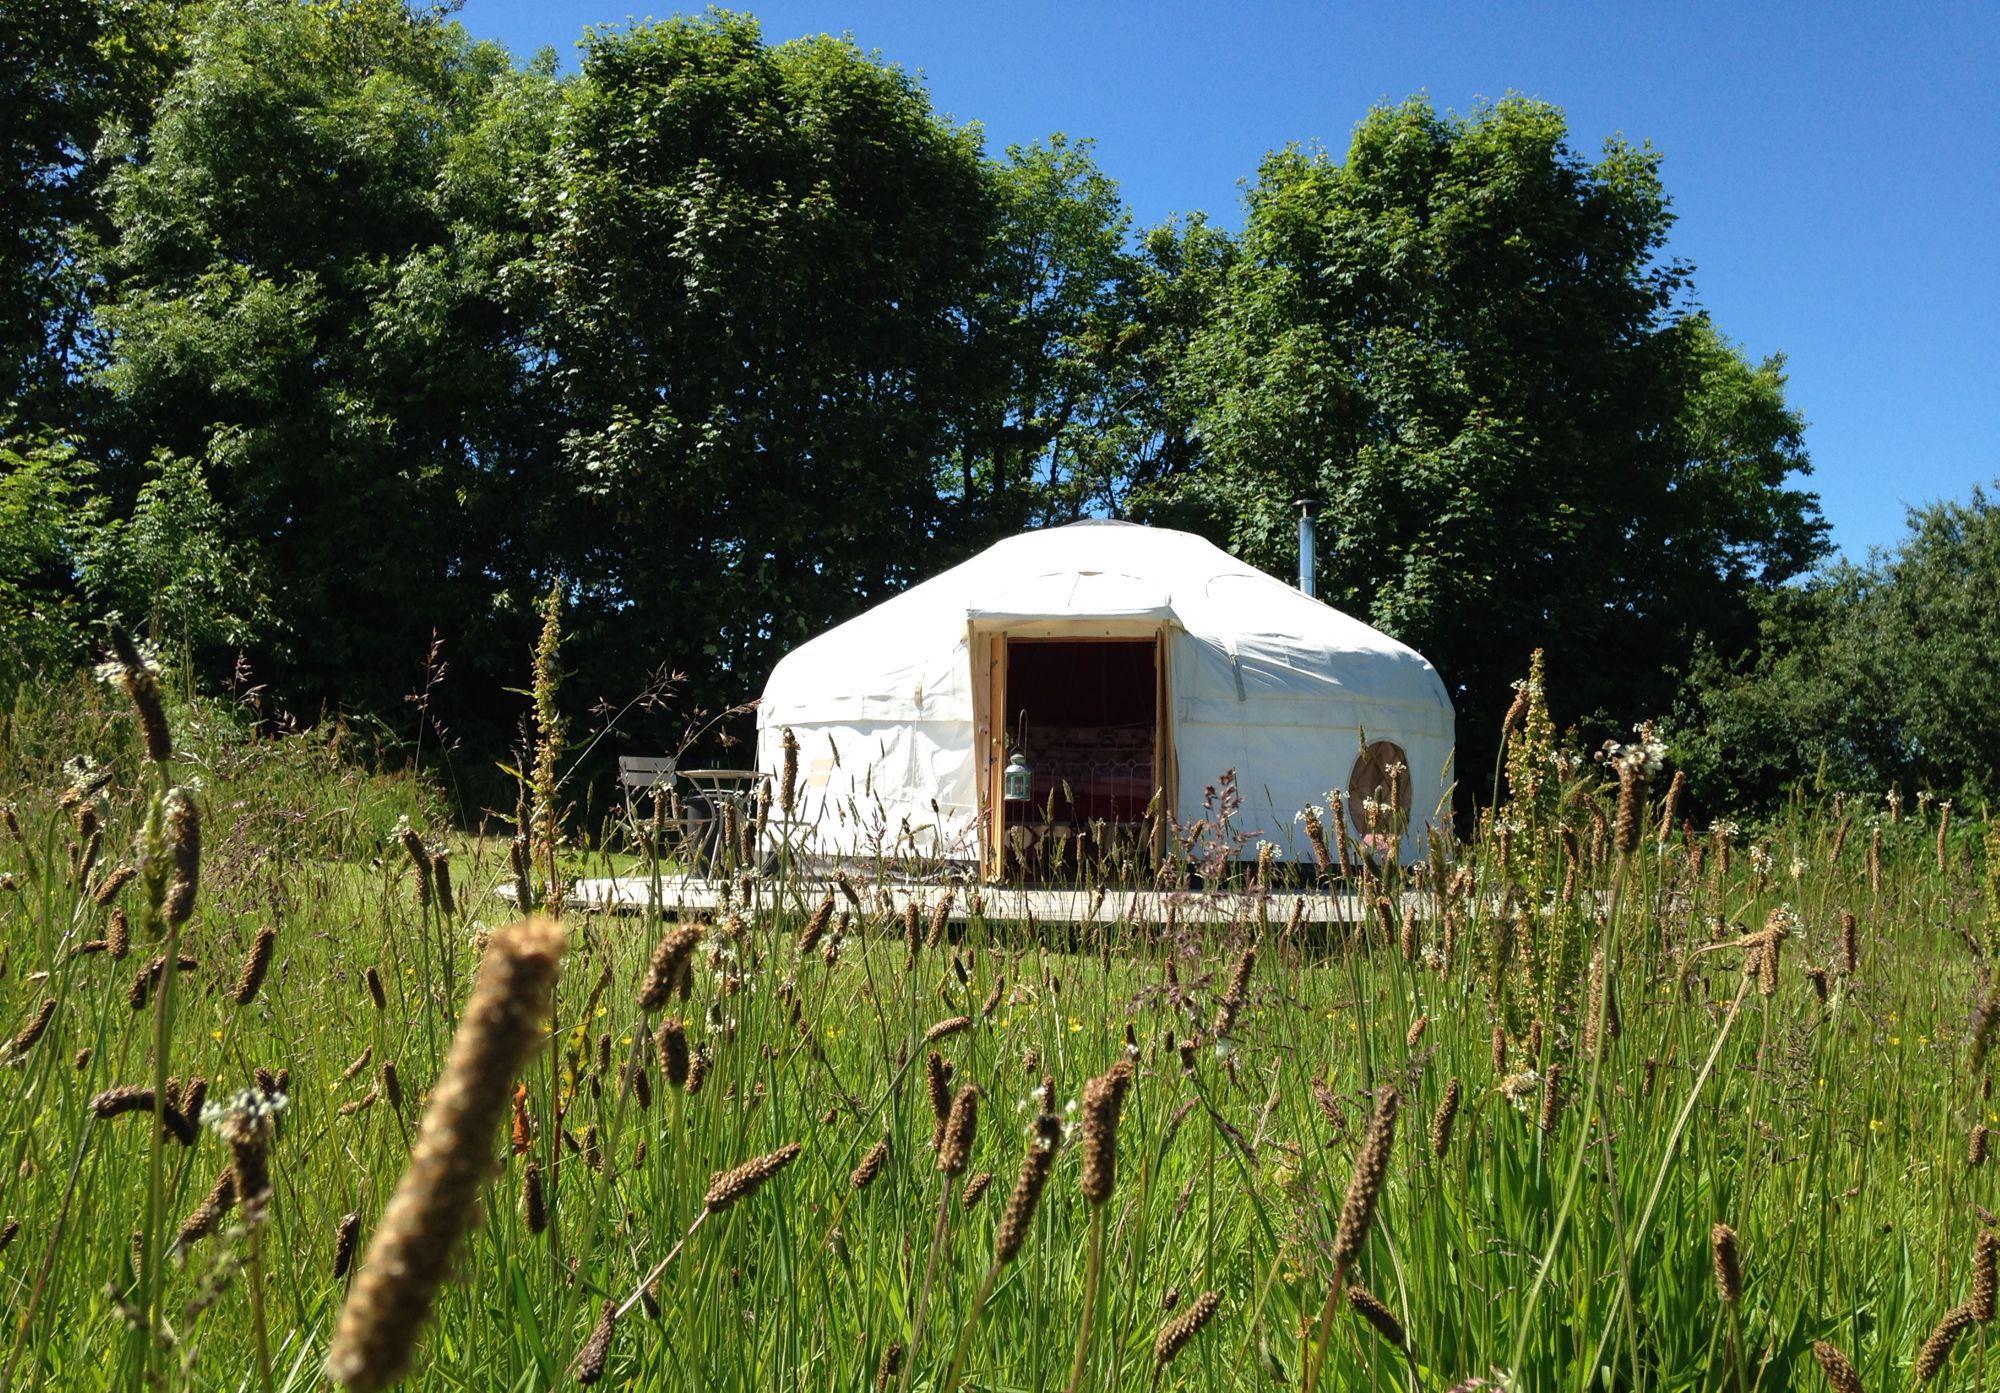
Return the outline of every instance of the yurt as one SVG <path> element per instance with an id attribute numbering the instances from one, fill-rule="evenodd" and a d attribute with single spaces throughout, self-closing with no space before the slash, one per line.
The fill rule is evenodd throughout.
<path id="1" fill-rule="evenodd" d="M 1447 817 L 1455 716 L 1443 681 L 1418 652 L 1185 532 L 1096 519 L 1016 535 L 799 646 L 775 665 L 758 708 L 758 770 L 776 782 L 782 775 L 785 729 L 798 743 L 794 818 L 771 832 L 815 859 L 863 860 L 912 852 L 1002 875 L 1030 841 L 1165 828 L 1186 840 L 1197 823 L 1251 857 L 1268 841 L 1285 861 L 1311 858 L 1302 811 L 1344 803 L 1355 842 L 1372 835 L 1372 854 L 1408 861 L 1424 854 L 1428 826 Z"/>

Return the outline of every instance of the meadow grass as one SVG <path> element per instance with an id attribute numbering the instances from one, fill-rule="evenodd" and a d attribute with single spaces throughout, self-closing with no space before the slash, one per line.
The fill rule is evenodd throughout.
<path id="1" fill-rule="evenodd" d="M 410 1355 L 411 1387 L 532 1390 L 580 1380 L 669 1389 L 874 1388 L 1775 1389 L 1816 1384 L 1833 1345 L 1870 1389 L 1909 1384 L 1926 1338 L 1975 1293 L 1982 1209 L 2000 1204 L 1973 1130 L 2000 1123 L 1985 1074 L 1994 922 L 1982 825 L 1913 798 L 1906 806 L 1805 795 L 1755 827 L 1664 825 L 1654 778 L 1621 837 L 1613 770 L 1567 754 L 1531 719 L 1513 737 L 1526 752 L 1473 839 L 1348 888 L 1418 910 L 1322 935 L 1222 904 L 1182 876 L 1170 923 L 1127 916 L 1114 883 L 1088 926 L 990 923 L 972 885 L 954 889 L 968 916 L 931 941 L 879 906 L 876 884 L 787 871 L 738 883 L 730 908 L 676 947 L 661 916 L 564 915 L 568 954 L 545 1025 L 494 1136 L 477 1215 Z M 0 1035 L 19 1035 L 0 1071 L 0 1365 L 7 1388 L 313 1388 L 442 1070 L 490 933 L 514 916 L 494 891 L 512 874 L 505 842 L 453 835 L 448 908 L 396 834 L 407 817 L 422 848 L 447 842 L 440 801 L 416 780 L 369 773 L 317 735 L 251 739 L 226 721 L 179 710 L 173 758 L 149 761 L 116 702 L 83 700 L 7 746 L 0 856 Z M 182 1146 L 147 1108 L 99 1117 L 94 1097 L 162 1077 L 176 1102 L 199 1077 L 210 1101 L 281 1090 L 265 1204 L 204 1213 L 233 1162 L 224 1127 Z M 98 902 L 108 871 L 139 856 L 166 786 L 190 788 L 203 825 L 200 889 L 174 948 L 195 965 L 160 974 L 138 1010 L 133 984 L 166 944 L 143 873 Z M 1051 1142 L 1054 1158 L 1008 1261 L 995 1254 L 1016 1179 Z M 1369 1214 L 1351 1232 L 1365 1140 L 1390 1088 L 1398 1100 Z M 1970 1318 L 1933 1386 L 1981 1384 L 1987 1325 Z M 931 1050 L 950 1065 L 947 1097 L 977 1088 L 976 1125 L 942 1125 L 927 1079 Z M 698 1077 L 676 1086 L 660 1028 L 678 1020 Z M 244 993 L 246 963 L 263 928 L 277 930 L 269 965 Z M 1719 1280 L 1717 1224 L 1734 1232 L 1735 1300 Z M 1104 1178 L 1104 1107 L 1115 1075 L 1114 1174 Z M 65 771 L 47 751 L 57 742 L 103 763 Z M 132 946 L 113 957 L 122 910 Z"/>

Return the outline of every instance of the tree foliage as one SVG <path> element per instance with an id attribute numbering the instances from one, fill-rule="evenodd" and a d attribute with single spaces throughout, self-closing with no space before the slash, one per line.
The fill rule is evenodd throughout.
<path id="1" fill-rule="evenodd" d="M 1739 656 L 1708 642 L 1696 653 L 1676 715 L 1673 744 L 1706 802 L 1717 807 L 1769 805 L 1801 776 L 1840 791 L 1875 794 L 1897 785 L 1988 803 L 2000 798 L 2000 714 L 1988 696 L 2000 681 L 2000 507 L 1977 488 L 1969 499 L 1913 509 L 1905 541 L 1859 565 L 1846 564 L 1760 599 L 1757 641 Z"/>
<path id="2" fill-rule="evenodd" d="M 5 263 L 6 584 L 35 628 L 9 654 L 16 670 L 82 649 L 82 619 L 116 606 L 216 677 L 243 663 L 296 711 L 336 705 L 396 719 L 437 637 L 454 678 L 424 709 L 491 761 L 512 741 L 538 601 L 561 578 L 579 699 L 621 701 L 671 666 L 710 708 L 751 696 L 786 647 L 1012 530 L 1099 513 L 1192 527 L 1282 575 L 1291 572 L 1294 497 L 1321 498 L 1321 594 L 1424 650 L 1452 683 L 1473 768 L 1531 648 L 1549 649 L 1549 688 L 1566 716 L 1622 722 L 1667 708 L 1684 672 L 1718 682 L 1718 700 L 1751 702 L 1749 677 L 1868 586 L 1840 571 L 1792 588 L 1825 548 L 1781 360 L 1752 363 L 1691 303 L 1691 269 L 1663 255 L 1672 215 L 1654 151 L 1614 141 L 1586 160 L 1554 107 L 1515 98 L 1454 118 L 1418 100 L 1368 113 L 1343 156 L 1289 146 L 1262 163 L 1237 237 L 1194 215 L 1138 230 L 1088 141 L 1057 136 L 988 154 L 980 130 L 941 118 L 918 79 L 837 38 L 770 43 L 752 18 L 726 13 L 589 31 L 574 75 L 475 40 L 445 13 L 386 0 L 153 0 L 125 5 L 49 0 L 72 24 L 22 31 L 27 71 L 57 96 L 10 106 L 0 125 L 18 177 L 0 207 Z"/>
<path id="3" fill-rule="evenodd" d="M 1750 365 L 1683 301 L 1690 270 L 1660 257 L 1671 218 L 1655 152 L 1611 140 L 1594 163 L 1573 153 L 1562 113 L 1543 103 L 1511 98 L 1463 118 L 1442 116 L 1420 99 L 1370 113 L 1343 159 L 1293 146 L 1267 158 L 1252 189 L 1240 251 L 1172 384 L 1188 400 L 1205 455 L 1201 465 L 1150 491 L 1146 511 L 1221 532 L 1240 553 L 1282 574 L 1294 551 L 1293 499 L 1320 499 L 1320 593 L 1424 651 L 1448 678 L 1461 708 L 1461 768 L 1490 764 L 1491 729 L 1532 649 L 1551 648 L 1551 686 L 1574 714 L 1628 717 L 1665 704 L 1668 674 L 1703 631 L 1732 644 L 1748 625 L 1748 597 L 1800 573 L 1824 546 L 1815 503 L 1787 481 L 1806 466 L 1798 419 L 1785 405 L 1781 363 Z"/>

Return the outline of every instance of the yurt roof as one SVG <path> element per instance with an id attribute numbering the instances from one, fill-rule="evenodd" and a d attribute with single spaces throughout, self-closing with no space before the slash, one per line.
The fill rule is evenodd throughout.
<path id="1" fill-rule="evenodd" d="M 1426 706 L 1448 716 L 1452 704 L 1431 664 L 1410 647 L 1266 574 L 1192 533 L 1107 520 L 1087 520 L 1013 536 L 801 645 L 778 663 L 766 688 L 760 720 L 969 720 L 971 701 L 963 641 L 971 628 L 1041 621 L 1163 621 L 1229 655 L 1240 699 L 1258 694 L 1241 690 L 1246 671 L 1272 695 L 1295 700 L 1316 691 L 1375 708 Z"/>

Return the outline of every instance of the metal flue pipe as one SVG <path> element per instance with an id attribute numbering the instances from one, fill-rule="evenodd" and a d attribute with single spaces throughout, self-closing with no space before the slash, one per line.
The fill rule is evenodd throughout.
<path id="1" fill-rule="evenodd" d="M 1315 518 L 1320 505 L 1317 499 L 1299 498 L 1293 504 L 1299 510 L 1298 529 L 1298 589 L 1309 598 L 1315 596 L 1314 576 L 1316 557 Z"/>

